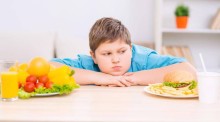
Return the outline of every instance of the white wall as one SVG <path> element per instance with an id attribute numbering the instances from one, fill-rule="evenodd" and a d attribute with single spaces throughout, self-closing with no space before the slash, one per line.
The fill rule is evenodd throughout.
<path id="1" fill-rule="evenodd" d="M 197 69 L 202 70 L 202 67 L 201 62 L 199 57 L 199 53 L 202 53 L 204 58 L 205 63 L 208 71 L 216 71 L 216 70 L 220 72 L 220 33 L 167 33 L 163 33 L 163 41 L 162 41 L 164 45 L 187 45 L 190 49 L 192 53 L 194 60 Z M 215 16 L 215 15 L 220 7 L 220 1 L 218 0 L 163 0 L 162 11 L 162 28 L 170 29 L 174 29 L 176 28 L 175 19 L 174 13 L 176 6 L 182 3 L 188 6 L 190 11 L 190 13 L 188 25 L 187 29 L 192 30 L 201 30 L 205 29 L 206 30 L 210 29 L 213 20 Z"/>
<path id="2" fill-rule="evenodd" d="M 74 37 L 85 39 L 88 39 L 88 34 L 91 27 L 98 18 L 105 17 L 113 17 L 118 19 L 122 21 L 127 27 L 130 31 L 132 36 L 132 40 L 147 41 L 153 41 L 153 13 L 152 15 L 154 9 L 153 4 L 154 0 L 0 0 L 0 31 L 48 31 L 57 32 L 60 34 L 68 34 Z"/>
<path id="3" fill-rule="evenodd" d="M 196 68 L 200 71 L 203 71 L 201 61 L 199 55 L 199 53 L 202 53 L 206 67 L 208 71 L 219 71 L 220 73 L 220 47 L 220 34 L 174 34 L 168 34 L 164 35 L 165 42 L 164 40 L 164 45 L 188 45 L 192 53 L 193 59 L 195 63 Z"/>
<path id="4" fill-rule="evenodd" d="M 105 17 L 113 17 L 118 19 L 122 21 L 127 27 L 131 33 L 131 37 L 133 41 L 154 42 L 153 32 L 154 28 L 154 11 L 155 9 L 154 4 L 155 0 L 0 0 L 0 32 L 11 31 L 30 31 L 57 32 L 62 37 L 78 38 L 75 40 L 71 40 L 79 44 L 78 39 L 88 41 L 88 34 L 91 27 L 98 18 Z M 211 54 L 213 45 L 215 45 L 216 52 L 219 52 L 218 46 L 219 42 L 215 41 L 214 43 L 208 42 L 205 43 L 195 42 L 192 43 L 200 43 L 200 46 L 192 46 L 195 53 L 204 48 L 201 47 L 206 47 L 207 54 Z M 207 63 L 211 68 L 220 67 L 219 56 L 209 55 L 207 59 L 211 59 L 215 60 L 214 62 L 208 60 Z M 196 58 L 196 62 L 199 63 L 197 55 Z M 191 41 L 186 44 L 191 45 Z M 0 44 L 1 44 L 3 40 L 0 40 Z"/>
<path id="5" fill-rule="evenodd" d="M 30 32 L 0 32 L 0 60 L 5 60 L 23 62 L 27 62 L 34 57 L 39 56 L 44 57 L 44 58 L 49 60 L 54 57 L 54 50 L 55 44 L 54 42 L 56 35 L 55 33 L 35 32 L 34 33 Z"/>

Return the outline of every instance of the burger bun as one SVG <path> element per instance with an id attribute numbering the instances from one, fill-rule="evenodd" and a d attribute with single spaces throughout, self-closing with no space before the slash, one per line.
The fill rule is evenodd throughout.
<path id="1" fill-rule="evenodd" d="M 187 71 L 181 70 L 176 70 L 171 72 L 170 72 L 165 75 L 163 81 L 165 82 L 180 83 L 187 83 L 192 81 L 195 80 L 195 77 L 192 75 L 193 74 Z"/>

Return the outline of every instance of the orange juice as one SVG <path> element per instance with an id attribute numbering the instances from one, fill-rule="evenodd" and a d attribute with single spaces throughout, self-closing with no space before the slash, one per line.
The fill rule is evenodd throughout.
<path id="1" fill-rule="evenodd" d="M 3 101 L 13 101 L 13 100 L 17 99 L 18 95 L 18 77 L 16 72 L 2 72 L 1 75 L 1 96 Z"/>

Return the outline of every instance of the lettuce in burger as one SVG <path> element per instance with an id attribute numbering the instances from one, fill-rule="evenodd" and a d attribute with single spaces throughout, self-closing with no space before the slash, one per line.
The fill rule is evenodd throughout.
<path id="1" fill-rule="evenodd" d="M 163 82 L 164 80 L 163 85 L 166 86 L 167 86 L 175 88 L 188 88 L 190 90 L 195 89 L 197 87 L 197 83 L 194 76 L 189 72 L 185 71 L 177 70 L 179 71 L 174 71 L 166 74 L 164 77 Z"/>

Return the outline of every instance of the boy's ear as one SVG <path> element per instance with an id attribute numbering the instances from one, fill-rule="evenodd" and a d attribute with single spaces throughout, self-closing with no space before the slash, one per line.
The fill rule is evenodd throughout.
<path id="1" fill-rule="evenodd" d="M 97 64 L 95 56 L 95 53 L 92 51 L 90 51 L 90 54 L 95 64 Z"/>

